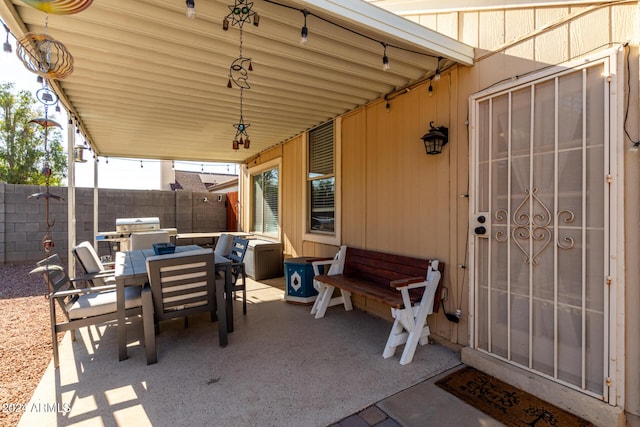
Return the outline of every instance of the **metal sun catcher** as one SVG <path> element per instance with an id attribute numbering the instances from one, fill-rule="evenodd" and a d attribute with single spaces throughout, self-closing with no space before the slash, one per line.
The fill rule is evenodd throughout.
<path id="1" fill-rule="evenodd" d="M 243 89 L 251 89 L 248 80 L 248 72 L 252 71 L 251 58 L 247 58 L 242 56 L 243 40 L 243 27 L 244 23 L 253 21 L 254 25 L 258 25 L 259 18 L 256 12 L 252 11 L 253 2 L 246 2 L 243 0 L 237 0 L 233 6 L 229 6 L 230 12 L 223 20 L 223 30 L 228 30 L 230 24 L 234 26 L 238 26 L 240 31 L 239 57 L 232 62 L 229 71 L 229 75 L 228 88 L 235 86 L 240 88 L 240 117 L 239 122 L 233 125 L 236 131 L 232 146 L 234 150 L 238 150 L 241 144 L 247 150 L 250 146 L 250 140 L 246 129 L 251 125 L 244 122 L 243 113 Z"/>

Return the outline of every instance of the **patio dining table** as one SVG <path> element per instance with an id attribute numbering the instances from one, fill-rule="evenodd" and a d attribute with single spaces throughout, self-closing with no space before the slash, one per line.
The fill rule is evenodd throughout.
<path id="1" fill-rule="evenodd" d="M 118 333 L 119 361 L 126 360 L 128 356 L 126 345 L 127 341 L 124 290 L 125 286 L 144 286 L 148 279 L 146 264 L 146 258 L 156 255 L 153 249 L 116 252 L 115 265 L 115 281 L 116 281 L 118 321 L 117 327 Z M 216 272 L 225 272 L 225 278 L 224 289 L 216 285 L 216 299 L 220 346 L 225 347 L 228 343 L 227 332 L 233 332 L 233 301 L 230 297 L 232 260 L 215 254 L 215 266 Z M 185 246 L 176 246 L 175 253 L 201 249 L 199 245 L 187 245 Z"/>

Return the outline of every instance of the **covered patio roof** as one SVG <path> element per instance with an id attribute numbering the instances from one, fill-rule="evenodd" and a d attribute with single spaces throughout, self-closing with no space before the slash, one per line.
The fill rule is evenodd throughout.
<path id="1" fill-rule="evenodd" d="M 185 0 L 94 0 L 88 9 L 73 15 L 48 15 L 18 0 L 0 0 L 0 15 L 18 39 L 28 32 L 43 33 L 48 19 L 48 34 L 64 44 L 74 58 L 74 71 L 67 79 L 50 82 L 71 116 L 75 117 L 85 138 L 99 156 L 230 162 L 240 162 L 325 121 L 359 106 L 434 75 L 437 68 L 443 69 L 455 63 L 472 65 L 474 52 L 471 47 L 364 1 L 356 0 L 256 0 L 248 3 L 260 18 L 258 26 L 245 23 L 242 33 L 242 57 L 250 58 L 253 70 L 248 72 L 250 88 L 243 91 L 243 116 L 251 142 L 250 148 L 233 151 L 232 145 L 240 115 L 240 88 L 227 88 L 231 65 L 240 55 L 240 33 L 238 25 L 230 25 L 228 31 L 223 30 L 221 22 L 239 0 L 195 0 L 196 19 L 185 17 Z M 307 10 L 308 44 L 300 45 L 300 34 L 304 19 L 303 10 Z M 381 69 L 385 43 L 390 68 L 387 72 Z"/>

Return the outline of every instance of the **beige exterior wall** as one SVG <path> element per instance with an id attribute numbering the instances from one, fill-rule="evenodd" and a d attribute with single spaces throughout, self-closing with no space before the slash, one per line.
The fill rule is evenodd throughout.
<path id="1" fill-rule="evenodd" d="M 620 2 L 610 5 L 532 7 L 413 15 L 408 18 L 478 48 L 474 67 L 454 67 L 444 72 L 439 82 L 433 82 L 433 96 L 428 97 L 427 82 L 408 91 L 389 95 L 389 109 L 383 99 L 343 115 L 341 130 L 341 200 L 341 244 L 400 254 L 439 258 L 447 264 L 442 285 L 448 289 L 447 310 L 452 312 L 460 303 L 463 315 L 459 325 L 447 321 L 442 311 L 429 317 L 432 332 L 458 344 L 469 345 L 468 311 L 469 279 L 466 271 L 457 266 L 468 263 L 466 250 L 469 216 L 468 198 L 460 197 L 468 193 L 469 156 L 467 126 L 470 96 L 495 84 L 573 59 L 583 54 L 601 50 L 638 38 L 638 2 Z M 640 413 L 640 395 L 635 380 L 640 374 L 640 311 L 636 308 L 640 300 L 640 265 L 636 260 L 640 252 L 640 198 L 637 186 L 640 180 L 639 155 L 625 150 L 624 161 L 626 189 L 619 208 L 624 210 L 626 240 L 624 250 L 627 262 L 623 266 L 626 285 L 625 330 L 626 359 L 619 366 L 627 380 L 623 404 L 631 421 Z M 298 137 L 250 161 L 249 168 L 281 155 L 282 215 L 282 236 L 286 254 L 292 256 L 333 255 L 337 247 L 304 241 L 304 202 L 303 197 L 305 163 L 302 137 Z M 633 138 L 640 139 L 638 103 L 638 49 L 633 48 L 631 54 L 631 96 L 627 129 Z M 428 131 L 430 121 L 449 127 L 449 143 L 441 155 L 427 157 L 420 137 Z M 388 318 L 387 310 L 357 299 L 355 305 Z M 623 145 L 630 147 L 631 143 L 626 138 Z M 377 3 L 384 8 L 384 0 Z"/>

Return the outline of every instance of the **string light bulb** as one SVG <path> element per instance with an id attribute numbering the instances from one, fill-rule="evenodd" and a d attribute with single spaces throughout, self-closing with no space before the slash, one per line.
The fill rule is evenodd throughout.
<path id="1" fill-rule="evenodd" d="M 430 79 L 429 83 L 428 92 L 428 96 L 430 96 L 430 98 L 433 94 L 433 89 L 432 82 Z"/>
<path id="2" fill-rule="evenodd" d="M 438 57 L 437 66 L 434 77 L 433 76 L 433 81 L 439 81 L 441 77 L 440 62 L 442 58 L 443 57 Z"/>
<path id="3" fill-rule="evenodd" d="M 387 45 L 388 44 L 383 42 L 381 43 L 384 49 L 383 58 L 382 60 L 383 64 L 383 69 L 384 71 L 388 71 L 390 68 L 389 59 L 386 52 Z"/>
<path id="4" fill-rule="evenodd" d="M 300 42 L 303 46 L 307 43 L 308 39 L 308 37 L 307 16 L 309 12 L 306 8 L 301 11 L 303 13 L 304 19 L 304 24 L 301 30 L 301 35 Z"/>
<path id="5" fill-rule="evenodd" d="M 140 163 L 140 167 L 142 170 L 143 166 L 143 163 L 141 159 Z"/>
<path id="6" fill-rule="evenodd" d="M 186 17 L 190 19 L 194 19 L 196 17 L 195 4 L 195 0 L 186 0 Z"/>
<path id="7" fill-rule="evenodd" d="M 4 44 L 3 43 L 3 48 L 4 52 L 9 53 L 13 52 L 12 51 L 12 47 L 10 43 L 9 42 L 9 32 L 10 32 L 7 26 L 5 25 L 6 36 L 6 40 Z"/>

